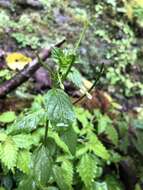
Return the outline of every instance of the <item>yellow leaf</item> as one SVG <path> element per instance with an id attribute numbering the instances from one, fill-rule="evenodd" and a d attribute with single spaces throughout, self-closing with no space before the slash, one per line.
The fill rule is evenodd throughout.
<path id="1" fill-rule="evenodd" d="M 32 59 L 20 53 L 16 53 L 17 52 L 13 53 L 9 53 L 6 58 L 6 63 L 8 67 L 12 70 L 21 70 L 28 64 L 32 61 Z"/>

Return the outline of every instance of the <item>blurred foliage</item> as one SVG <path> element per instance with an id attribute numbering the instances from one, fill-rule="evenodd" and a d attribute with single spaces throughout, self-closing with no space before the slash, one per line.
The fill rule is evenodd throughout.
<path id="1" fill-rule="evenodd" d="M 136 31 L 135 27 L 142 27 L 143 14 L 142 1 L 130 1 L 122 0 L 118 1 L 114 0 L 95 1 L 82 0 L 81 2 L 75 1 L 70 2 L 68 1 L 63 1 L 41 0 L 44 6 L 44 9 L 38 12 L 33 10 L 32 11 L 26 10 L 23 14 L 22 12 L 15 17 L 13 13 L 5 10 L 0 11 L 0 30 L 2 34 L 8 33 L 21 48 L 30 47 L 31 49 L 35 49 L 49 46 L 50 43 L 61 38 L 61 37 L 66 36 L 69 43 L 73 44 L 78 38 L 82 24 L 88 20 L 90 25 L 86 34 L 85 41 L 84 39 L 79 50 L 81 55 L 78 61 L 82 66 L 80 69 L 89 79 L 94 80 L 96 73 L 99 69 L 100 64 L 104 62 L 106 69 L 105 75 L 102 79 L 102 85 L 106 87 L 113 95 L 116 90 L 120 94 L 127 97 L 132 97 L 136 95 L 142 95 L 143 91 L 142 78 L 141 74 L 142 70 L 140 63 L 142 55 L 142 42 Z M 14 11 L 18 11 L 17 6 Z"/>

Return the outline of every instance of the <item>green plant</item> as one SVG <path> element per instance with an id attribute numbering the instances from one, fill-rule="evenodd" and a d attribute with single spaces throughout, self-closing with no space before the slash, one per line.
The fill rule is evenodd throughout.
<path id="1" fill-rule="evenodd" d="M 0 148 L 1 152 L 0 156 L 2 165 L 5 170 L 6 175 L 10 169 L 13 173 L 20 171 L 24 174 L 20 178 L 20 184 L 19 189 L 31 188 L 35 189 L 39 188 L 42 189 L 53 186 L 55 182 L 60 189 L 72 189 L 76 187 L 87 189 L 94 189 L 94 186 L 100 187 L 103 184 L 97 181 L 101 179 L 104 167 L 108 163 L 113 162 L 117 162 L 122 158 L 115 156 L 113 160 L 114 153 L 110 150 L 106 148 L 97 136 L 97 128 L 94 128 L 93 119 L 96 118 L 100 120 L 105 117 L 106 123 L 110 122 L 109 117 L 100 115 L 99 117 L 100 112 L 96 111 L 94 117 L 89 113 L 88 111 L 81 108 L 74 108 L 77 120 L 71 125 L 71 121 L 68 116 L 65 121 L 65 116 L 60 118 L 60 122 L 62 118 L 64 123 L 58 123 L 59 117 L 47 124 L 46 122 L 48 113 L 43 110 L 42 105 L 45 97 L 36 98 L 30 111 L 26 116 L 22 116 L 15 121 L 7 130 L 1 130 L 0 137 L 1 144 Z M 44 125 L 48 125 L 48 131 L 44 129 Z M 79 128 L 79 121 L 82 125 L 82 128 Z M 108 187 L 108 183 L 104 182 L 104 185 Z M 112 138 L 115 134 L 111 132 Z M 111 140 L 114 145 L 114 138 L 113 141 Z M 53 107 L 53 102 L 51 102 Z M 99 128 L 100 122 L 98 126 Z"/>
<path id="2" fill-rule="evenodd" d="M 52 89 L 50 90 L 42 96 L 37 97 L 30 110 L 23 115 L 21 115 L 5 130 L 1 130 L 0 135 L 0 159 L 4 175 L 8 175 L 11 171 L 13 174 L 20 172 L 19 178 L 14 179 L 18 185 L 17 189 L 21 190 L 28 189 L 48 189 L 56 187 L 62 190 L 71 190 L 75 188 L 84 189 L 99 189 L 102 187 L 107 188 L 109 183 L 102 177 L 104 166 L 119 162 L 121 158 L 119 154 L 106 147 L 99 138 L 98 135 L 102 134 L 106 134 L 112 145 L 116 147 L 118 143 L 118 136 L 116 130 L 113 128 L 112 123 L 109 117 L 100 113 L 98 110 L 93 115 L 81 108 L 74 108 L 68 95 L 64 90 L 64 82 L 70 73 L 70 78 L 78 87 L 81 87 L 79 81 L 83 86 L 81 78 L 77 83 L 75 75 L 77 74 L 78 78 L 80 78 L 79 73 L 72 69 L 76 59 L 76 53 L 85 31 L 84 29 L 74 49 L 67 49 L 63 50 L 55 47 L 52 52 L 52 58 L 56 64 L 54 69 L 52 69 L 38 58 L 40 63 L 47 69 L 51 77 L 52 83 Z M 98 126 L 94 126 L 93 121 L 97 119 Z M 11 113 L 5 113 L 5 117 L 8 118 Z M 1 122 L 5 123 L 7 120 L 2 116 L 3 120 Z M 13 121 L 10 119 L 9 123 Z"/>
<path id="3" fill-rule="evenodd" d="M 19 32 L 15 32 L 16 33 L 12 33 L 11 37 L 12 36 L 17 42 L 20 46 L 21 47 L 25 47 L 29 46 L 33 49 L 34 49 L 38 48 L 41 44 L 39 38 L 30 34 L 29 35 L 25 35 L 25 34 Z"/>

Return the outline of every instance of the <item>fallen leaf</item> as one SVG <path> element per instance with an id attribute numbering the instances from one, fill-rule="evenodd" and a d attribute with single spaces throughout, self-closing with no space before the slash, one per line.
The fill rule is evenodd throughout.
<path id="1" fill-rule="evenodd" d="M 12 70 L 21 70 L 28 64 L 33 60 L 31 58 L 24 55 L 23 54 L 14 52 L 15 53 L 9 53 L 6 58 L 6 63 L 8 67 Z"/>

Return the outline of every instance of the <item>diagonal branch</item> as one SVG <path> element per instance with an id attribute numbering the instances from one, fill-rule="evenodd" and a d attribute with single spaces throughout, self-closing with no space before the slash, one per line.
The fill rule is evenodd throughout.
<path id="1" fill-rule="evenodd" d="M 27 66 L 21 71 L 17 74 L 11 79 L 6 81 L 2 84 L 0 86 L 0 98 L 3 98 L 4 97 L 13 90 L 15 89 L 23 83 L 27 81 L 37 70 L 41 65 L 39 63 L 38 58 L 36 58 L 27 65 L 29 66 Z M 45 61 L 49 56 L 50 58 L 52 47 L 51 48 L 43 50 L 40 54 L 39 56 L 41 60 Z M 65 41 L 65 39 L 64 39 L 56 44 L 55 45 L 56 47 L 60 47 Z"/>

